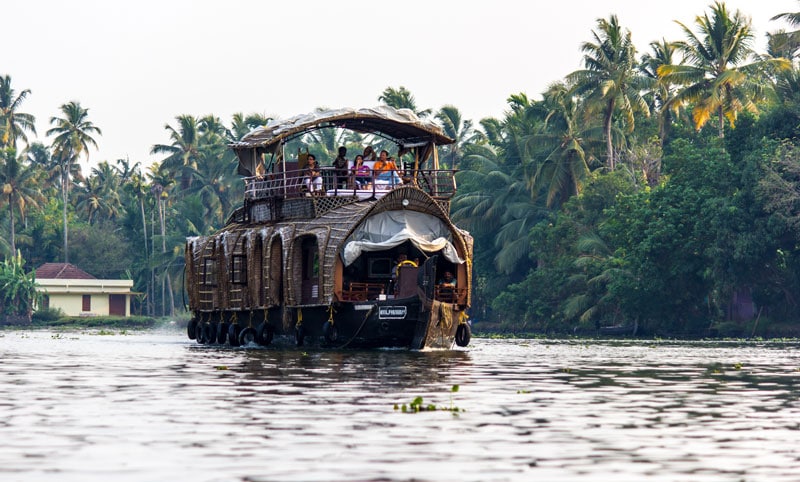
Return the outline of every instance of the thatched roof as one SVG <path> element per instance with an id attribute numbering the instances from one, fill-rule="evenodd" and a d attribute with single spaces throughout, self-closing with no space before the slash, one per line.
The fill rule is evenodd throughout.
<path id="1" fill-rule="evenodd" d="M 275 153 L 281 145 L 293 138 L 315 130 L 327 128 L 340 128 L 358 132 L 375 134 L 387 139 L 404 148 L 411 149 L 423 149 L 430 154 L 432 145 L 442 145 L 453 144 L 454 140 L 444 135 L 443 130 L 438 124 L 430 120 L 420 118 L 410 109 L 396 109 L 386 106 L 380 106 L 369 109 L 357 109 L 348 108 L 320 111 L 280 120 L 273 120 L 265 126 L 257 128 L 246 135 L 238 142 L 229 144 L 239 159 L 238 174 L 245 176 L 255 176 L 256 168 L 264 153 Z"/>
<path id="2" fill-rule="evenodd" d="M 271 151 L 274 146 L 286 139 L 307 132 L 323 128 L 336 127 L 366 133 L 374 133 L 389 138 L 399 145 L 410 146 L 433 142 L 438 145 L 452 144 L 454 140 L 444 135 L 442 128 L 432 121 L 420 118 L 409 109 L 396 109 L 386 106 L 367 109 L 357 109 L 348 108 L 320 111 L 280 120 L 271 121 L 266 126 L 260 127 L 247 134 L 239 142 L 233 143 L 229 146 L 236 151 L 255 148 Z"/>

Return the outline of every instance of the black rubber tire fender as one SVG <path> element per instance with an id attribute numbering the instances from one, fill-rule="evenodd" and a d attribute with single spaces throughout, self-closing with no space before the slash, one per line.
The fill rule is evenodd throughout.
<path id="1" fill-rule="evenodd" d="M 274 337 L 274 328 L 268 322 L 263 322 L 256 328 L 257 336 L 257 343 L 263 346 L 267 346 L 270 345 Z"/>
<path id="2" fill-rule="evenodd" d="M 193 318 L 188 322 L 187 327 L 187 334 L 189 339 L 192 340 L 196 339 L 196 333 L 198 322 L 195 318 Z"/>
<path id="3" fill-rule="evenodd" d="M 248 327 L 241 330 L 239 334 L 239 345 L 247 345 L 256 342 L 257 338 L 257 333 L 255 329 L 251 327 Z"/>
<path id="4" fill-rule="evenodd" d="M 217 344 L 217 323 L 206 323 L 204 329 L 206 330 L 204 334 L 205 339 L 207 344 Z"/>
<path id="5" fill-rule="evenodd" d="M 240 327 L 237 323 L 233 323 L 229 325 L 228 334 L 228 341 L 231 346 L 235 347 L 240 346 L 239 339 Z"/>
<path id="6" fill-rule="evenodd" d="M 455 336 L 455 340 L 457 345 L 461 347 L 466 347 L 469 343 L 471 339 L 471 330 L 468 324 L 464 323 L 458 325 Z"/>
<path id="7" fill-rule="evenodd" d="M 205 332 L 205 328 L 204 323 L 200 323 L 196 328 L 195 335 L 196 335 L 195 339 L 197 343 L 201 344 L 205 344 L 206 343 Z"/>
<path id="8" fill-rule="evenodd" d="M 326 321 L 323 325 L 322 330 L 325 341 L 332 344 L 337 342 L 338 338 L 338 329 L 331 321 Z"/>
<path id="9" fill-rule="evenodd" d="M 228 333 L 228 322 L 220 322 L 217 329 L 216 334 L 216 342 L 220 344 L 224 344 L 226 342 Z"/>

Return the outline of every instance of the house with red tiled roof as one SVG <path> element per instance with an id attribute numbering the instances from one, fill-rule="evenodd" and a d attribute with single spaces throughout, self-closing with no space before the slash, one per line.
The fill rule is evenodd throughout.
<path id="1" fill-rule="evenodd" d="M 129 316 L 133 284 L 133 280 L 110 280 L 98 279 L 74 265 L 67 263 L 46 263 L 36 269 L 36 282 L 39 290 L 43 295 L 42 308 L 61 309 L 67 316 Z"/>

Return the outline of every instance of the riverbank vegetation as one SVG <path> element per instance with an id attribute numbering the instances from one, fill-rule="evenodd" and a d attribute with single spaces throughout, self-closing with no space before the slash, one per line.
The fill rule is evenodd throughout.
<path id="1" fill-rule="evenodd" d="M 406 88 L 388 87 L 377 100 L 437 119 L 456 143 L 443 149 L 442 164 L 458 169 L 459 195 L 452 201 L 452 217 L 475 236 L 474 293 L 471 317 L 480 331 L 568 334 L 616 330 L 656 336 L 795 335 L 800 331 L 800 83 L 800 32 L 770 32 L 767 52 L 754 51 L 755 37 L 748 17 L 718 1 L 690 21 L 680 18 L 684 38 L 652 40 L 647 51 L 637 52 L 630 33 L 614 15 L 600 19 L 577 54 L 584 68 L 555 81 L 536 99 L 522 93 L 510 94 L 505 116 L 474 121 L 463 118 L 455 105 L 422 110 Z M 7 74 L 0 77 L 0 181 L 3 188 L 0 222 L 0 251 L 10 258 L 18 249 L 30 268 L 52 261 L 69 261 L 98 277 L 133 279 L 138 297 L 134 312 L 149 316 L 172 315 L 182 307 L 183 239 L 219 229 L 241 200 L 243 185 L 236 173 L 236 160 L 225 145 L 270 120 L 266 116 L 237 114 L 227 123 L 213 115 L 180 115 L 166 125 L 164 140 L 153 140 L 152 151 L 165 157 L 149 167 L 133 159 L 102 160 L 88 173 L 81 172 L 79 163 L 101 139 L 102 131 L 90 121 L 89 110 L 76 101 L 63 105 L 51 120 L 51 145 L 35 142 L 34 118 L 23 111 L 27 90 L 16 91 Z M 318 158 L 333 160 L 338 144 L 358 151 L 360 138 L 341 138 L 320 132 L 303 140 Z M 775 14 L 793 23 L 800 13 Z"/>

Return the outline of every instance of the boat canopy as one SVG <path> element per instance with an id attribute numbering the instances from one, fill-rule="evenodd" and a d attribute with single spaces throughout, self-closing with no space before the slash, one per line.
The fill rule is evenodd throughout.
<path id="1" fill-rule="evenodd" d="M 452 243 L 452 236 L 448 227 L 443 221 L 435 216 L 420 212 L 407 210 L 397 211 L 382 211 L 365 219 L 351 234 L 344 245 L 343 256 L 344 265 L 349 266 L 364 252 L 381 251 L 390 249 L 408 241 L 423 252 L 432 254 L 441 250 L 444 257 L 452 263 L 461 264 L 465 261 L 460 258 L 456 249 Z"/>
<path id="2" fill-rule="evenodd" d="M 409 109 L 397 109 L 387 106 L 379 106 L 374 108 L 360 109 L 347 108 L 318 111 L 285 119 L 270 121 L 267 125 L 257 128 L 246 135 L 238 142 L 229 144 L 239 158 L 239 175 L 253 176 L 263 153 L 274 153 L 287 141 L 299 135 L 323 128 L 340 128 L 365 133 L 375 134 L 388 139 L 404 149 L 409 149 L 431 145 L 443 145 L 452 144 L 454 140 L 446 136 L 440 126 L 431 120 L 422 119 Z"/>

